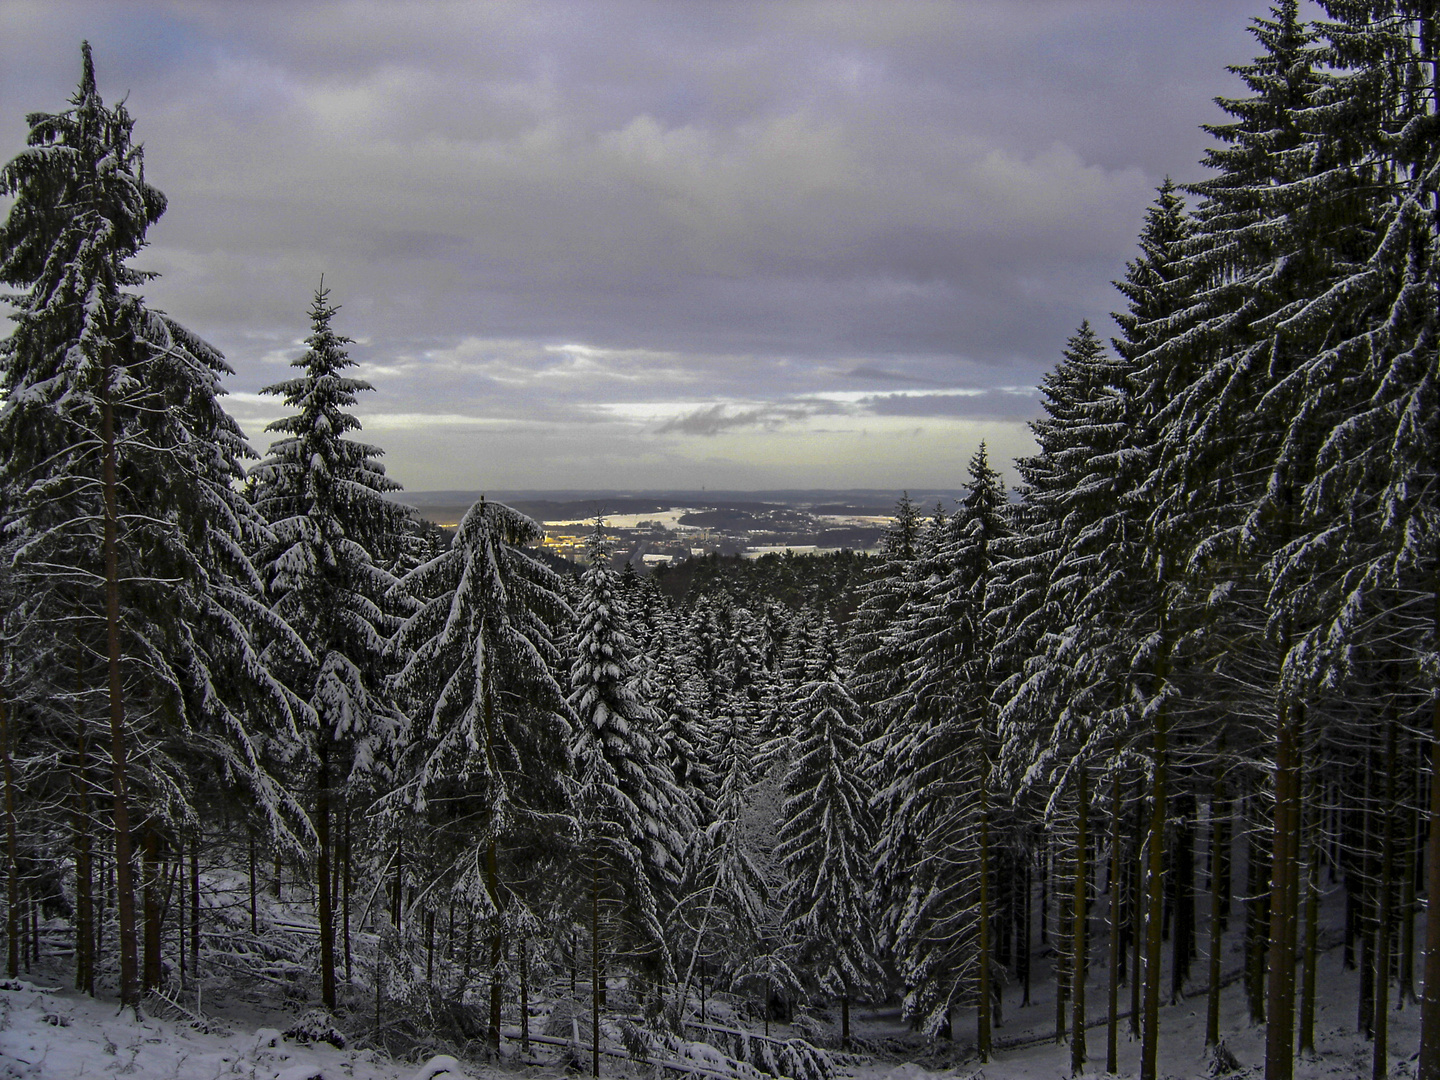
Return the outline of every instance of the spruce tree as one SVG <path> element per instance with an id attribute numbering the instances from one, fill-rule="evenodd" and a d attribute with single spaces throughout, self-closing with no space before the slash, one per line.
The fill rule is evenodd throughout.
<path id="1" fill-rule="evenodd" d="M 569 704 L 576 723 L 573 751 L 587 813 L 598 816 L 583 821 L 593 836 L 590 842 L 605 845 L 624 837 L 619 867 L 629 874 L 631 846 L 637 854 L 645 888 L 625 887 L 648 904 L 671 899 L 680 872 L 681 838 L 693 830 L 693 811 L 655 740 L 656 718 L 649 704 L 637 698 L 637 651 L 619 575 L 609 565 L 611 544 L 598 529 L 586 541 L 589 564 L 580 582 L 571 655 Z M 669 966 L 661 933 L 641 942 L 655 956 L 654 971 L 662 974 Z M 640 912 L 635 925 L 647 935 L 658 925 L 659 909 Z"/>
<path id="2" fill-rule="evenodd" d="M 255 642 L 289 634 L 257 601 L 260 581 L 248 557 L 266 531 L 238 491 L 243 459 L 252 456 L 238 427 L 220 405 L 220 378 L 230 370 L 218 352 L 168 316 L 147 306 L 137 290 L 149 276 L 129 265 L 165 207 L 164 195 L 144 180 L 141 149 L 131 141 L 134 123 L 124 106 L 106 107 L 98 91 L 89 44 L 85 44 L 81 84 L 66 111 L 31 115 L 28 148 L 0 171 L 0 187 L 15 199 L 0 233 L 0 280 L 27 291 L 13 298 L 15 330 L 0 346 L 4 382 L 0 426 L 9 536 L 24 538 L 13 559 L 26 607 L 11 614 L 23 620 L 34 657 L 103 684 L 107 716 L 122 1003 L 137 1005 L 140 986 L 131 836 L 136 795 L 146 800 L 146 835 L 194 823 L 191 762 L 204 761 L 216 777 L 246 784 L 275 831 L 288 837 L 298 808 L 272 776 L 257 725 L 293 735 L 289 697 L 261 664 Z M 148 924 L 147 983 L 159 973 L 158 924 Z"/>
<path id="3" fill-rule="evenodd" d="M 572 617 L 559 576 L 524 549 L 544 536 L 535 521 L 505 506 L 482 499 L 463 516 L 450 548 L 406 575 L 398 585 L 411 610 L 392 640 L 402 664 L 390 684 L 408 707 L 406 728 L 399 734 L 395 789 L 380 806 L 422 821 L 447 842 L 436 848 L 451 853 L 449 860 L 428 868 L 437 878 L 481 883 L 481 912 L 492 926 L 492 963 L 498 965 L 503 954 L 502 926 L 511 890 L 502 875 L 502 857 L 510 859 L 568 829 L 571 715 L 555 673 L 560 670 L 563 636 Z M 492 980 L 488 1039 L 499 1045 L 502 983 Z"/>
<path id="4" fill-rule="evenodd" d="M 823 992 L 842 998 L 842 1049 L 850 1045 L 850 1002 L 879 988 L 883 982 L 870 909 L 870 862 L 874 831 L 860 731 L 862 724 L 860 709 L 834 670 L 808 682 L 797 700 L 800 737 L 785 781 L 781 831 L 776 853 L 784 868 L 785 919 L 803 965 Z"/>
<path id="5" fill-rule="evenodd" d="M 261 564 L 272 609 L 292 627 L 307 647 L 304 655 L 274 655 L 272 663 L 306 707 L 305 750 L 314 767 L 312 808 L 317 837 L 315 866 L 319 924 L 322 998 L 328 1008 L 335 1008 L 332 810 L 338 798 L 348 814 L 349 795 L 398 725 L 396 713 L 383 689 L 388 641 L 398 622 L 387 597 L 396 580 L 383 568 L 397 559 L 405 537 L 404 510 L 384 497 L 400 487 L 383 472 L 380 449 L 346 437 L 361 425 L 350 409 L 370 384 L 343 374 L 352 364 L 345 347 L 352 340 L 336 333 L 331 324 L 336 311 L 323 284 L 314 294 L 307 351 L 291 364 L 301 375 L 265 388 L 262 393 L 280 396 L 292 413 L 267 425 L 278 437 L 250 474 L 253 502 L 270 524 L 274 539 Z"/>

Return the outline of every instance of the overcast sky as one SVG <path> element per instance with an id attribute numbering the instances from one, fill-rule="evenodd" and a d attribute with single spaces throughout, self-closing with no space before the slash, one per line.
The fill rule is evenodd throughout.
<path id="1" fill-rule="evenodd" d="M 161 272 L 148 298 L 222 349 L 235 369 L 228 404 L 260 450 L 278 402 L 256 392 L 285 376 L 308 329 L 305 312 L 322 271 L 362 374 L 376 386 L 356 410 L 394 475 L 409 489 L 955 487 L 982 437 L 1001 463 L 1029 449 L 1037 380 L 1084 317 L 1110 335 L 1114 292 L 1157 184 L 1198 179 L 1216 96 L 1241 92 L 1225 67 L 1253 57 L 1247 26 L 1265 0 L 898 0 L 811 2 L 725 0 L 428 2 L 0 0 L 0 158 L 24 146 L 26 112 L 62 109 L 78 81 L 82 37 L 94 46 L 100 89 L 108 103 L 128 96 L 149 178 L 170 200 L 137 265 Z"/>

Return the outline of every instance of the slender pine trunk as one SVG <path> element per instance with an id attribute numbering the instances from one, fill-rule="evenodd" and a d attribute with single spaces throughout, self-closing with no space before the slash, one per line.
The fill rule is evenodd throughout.
<path id="1" fill-rule="evenodd" d="M 1440 899 L 1440 688 L 1436 689 L 1432 706 L 1430 799 L 1429 804 L 1429 834 L 1426 863 L 1428 900 L 1431 913 L 1426 920 L 1421 1030 L 1417 1080 L 1440 1080 L 1440 919 L 1433 916 Z M 1434 633 L 1440 636 L 1440 584 L 1435 592 Z"/>
<path id="2" fill-rule="evenodd" d="M 21 906 L 18 849 L 12 755 L 12 737 L 13 723 L 7 698 L 0 694 L 0 726 L 4 727 L 0 735 L 0 762 L 3 766 L 8 871 L 7 916 L 7 975 L 13 979 L 19 975 L 20 912 Z"/>
<path id="3" fill-rule="evenodd" d="M 591 984 L 592 1038 L 592 1077 L 599 1077 L 599 1061 L 601 989 L 599 899 L 599 877 L 598 852 L 592 852 L 591 865 Z M 702 1022 L 704 1010 L 703 998 L 704 988 L 702 975 Z"/>
<path id="4" fill-rule="evenodd" d="M 352 866 L 351 855 L 351 826 L 348 799 L 342 803 L 343 839 L 342 859 L 343 863 L 342 879 L 343 883 L 343 938 L 345 969 L 347 983 L 353 982 L 352 965 L 351 914 Z M 452 900 L 451 917 L 453 946 L 453 902 Z"/>
<path id="5" fill-rule="evenodd" d="M 523 929 L 518 937 L 519 956 L 521 1047 L 522 1054 L 528 1055 L 530 1051 L 530 1035 L 528 1009 L 529 1005 L 528 935 Z"/>
<path id="6" fill-rule="evenodd" d="M 318 741 L 318 763 L 316 801 L 317 858 L 316 877 L 318 893 L 318 922 L 322 1001 L 327 1009 L 334 1010 L 336 1005 L 334 942 L 334 926 L 330 850 L 330 780 L 329 757 L 330 749 L 326 731 L 322 729 Z"/>
<path id="7" fill-rule="evenodd" d="M 159 989 L 162 983 L 161 928 L 160 900 L 159 893 L 161 870 L 158 833 L 152 820 L 147 820 L 144 830 L 142 859 L 143 871 L 143 989 L 147 991 Z"/>
<path id="8" fill-rule="evenodd" d="M 103 461 L 102 470 L 103 528 L 107 655 L 107 686 L 111 743 L 115 882 L 120 958 L 119 985 L 121 1005 L 138 1013 L 140 996 L 137 933 L 127 785 L 127 738 L 123 697 L 119 592 L 119 527 L 117 503 L 117 455 L 111 387 L 115 369 L 107 354 L 103 367 L 101 392 Z M 1440 712 L 1437 712 L 1437 730 L 1440 730 Z"/>
<path id="9" fill-rule="evenodd" d="M 1071 1044 L 1071 1075 L 1078 1076 L 1083 1072 L 1087 1057 L 1085 1028 L 1086 1020 L 1086 982 L 1088 971 L 1088 851 L 1089 847 L 1087 769 L 1082 763 L 1077 770 L 1077 829 L 1073 905 L 1074 931 L 1072 937 L 1073 976 Z"/>
<path id="10" fill-rule="evenodd" d="M 1299 1011 L 1298 1052 L 1303 1057 L 1313 1057 L 1315 1053 L 1314 1035 L 1317 994 L 1317 980 L 1320 858 L 1322 850 L 1318 827 L 1318 812 L 1314 805 L 1316 784 L 1314 769 L 1306 771 L 1305 788 L 1309 795 L 1305 812 L 1308 820 L 1305 839 L 1306 851 L 1304 910 L 1305 914 L 1305 936 L 1302 965 L 1302 979 Z"/>
<path id="11" fill-rule="evenodd" d="M 193 972 L 198 987 L 200 951 L 200 912 L 199 889 L 199 855 L 201 840 L 201 827 L 197 825 L 192 841 L 190 864 L 190 917 L 191 962 Z"/>
<path id="12" fill-rule="evenodd" d="M 1221 820 L 1229 811 L 1223 776 L 1223 760 L 1217 767 L 1210 803 L 1210 922 L 1209 931 L 1206 1045 L 1210 1048 L 1219 1044 L 1221 982 L 1221 968 L 1224 924 L 1222 900 L 1221 845 L 1226 833 L 1221 826 Z"/>
<path id="13" fill-rule="evenodd" d="M 1394 826 L 1396 747 L 1396 723 L 1393 716 L 1387 726 L 1385 760 L 1385 800 L 1386 812 L 1382 814 L 1381 871 L 1379 886 L 1379 907 L 1376 934 L 1374 992 L 1374 1031 L 1372 1065 L 1372 1080 L 1385 1080 L 1388 1075 L 1388 996 L 1392 935 L 1394 875 Z"/>
<path id="14" fill-rule="evenodd" d="M 1120 972 L 1123 963 L 1120 947 L 1123 884 L 1121 848 L 1122 830 L 1122 776 L 1118 764 L 1120 743 L 1117 735 L 1115 749 L 1116 766 L 1112 780 L 1109 923 L 1110 927 L 1107 981 L 1107 1029 L 1106 1072 L 1113 1074 L 1118 1071 L 1119 990 Z"/>
<path id="15" fill-rule="evenodd" d="M 1162 703 L 1156 714 L 1154 728 L 1154 766 L 1151 813 L 1148 839 L 1147 896 L 1145 927 L 1144 1013 L 1141 1054 L 1141 1080 L 1157 1080 L 1160 988 L 1161 981 L 1163 881 L 1163 852 L 1166 821 L 1167 787 L 1168 728 L 1166 708 Z"/>
<path id="16" fill-rule="evenodd" d="M 1295 827 L 1293 818 L 1297 747 L 1295 716 L 1298 705 L 1283 700 L 1277 717 L 1272 846 L 1268 959 L 1266 1053 L 1265 1080 L 1292 1080 L 1294 1037 L 1294 961 L 1291 928 L 1295 915 L 1295 869 L 1291 857 L 1292 838 Z"/>
<path id="17" fill-rule="evenodd" d="M 252 935 L 258 935 L 257 875 L 256 843 L 253 828 L 248 828 L 247 832 L 248 836 L 249 870 L 249 906 L 250 922 Z"/>
<path id="18" fill-rule="evenodd" d="M 990 1060 L 992 1049 L 991 951 L 990 848 L 989 808 L 988 795 L 988 762 L 982 759 L 979 797 L 980 805 L 979 892 L 979 913 L 978 984 L 979 996 L 977 1016 L 977 1053 L 982 1064 Z"/>
<path id="19" fill-rule="evenodd" d="M 1143 777 L 1137 779 L 1133 843 L 1134 858 L 1131 862 L 1128 911 L 1129 915 L 1129 935 L 1131 947 L 1130 1022 L 1131 1039 L 1140 1039 L 1142 1032 L 1142 996 L 1143 980 L 1142 967 L 1144 952 L 1142 934 L 1144 924 L 1145 872 L 1148 850 L 1145 840 L 1146 819 L 1144 815 Z"/>
<path id="20" fill-rule="evenodd" d="M 491 950 L 491 975 L 489 993 L 489 1023 L 487 1038 L 492 1050 L 498 1054 L 501 1034 L 503 981 L 501 975 L 504 942 L 500 916 L 500 898 L 497 842 L 493 837 L 487 847 L 486 862 L 487 886 L 496 915 Z"/>

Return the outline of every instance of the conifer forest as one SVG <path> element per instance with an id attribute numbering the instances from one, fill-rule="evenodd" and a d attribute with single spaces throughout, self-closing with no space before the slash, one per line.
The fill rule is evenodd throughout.
<path id="1" fill-rule="evenodd" d="M 927 1045 L 957 1047 L 1002 1077 L 1008 1019 L 1044 1001 L 1057 1074 L 1118 1073 L 1120 1048 L 1137 1044 L 1141 1080 L 1202 1069 L 1166 1056 L 1178 1003 L 1201 1015 L 1214 1069 L 1223 1071 L 1222 1001 L 1241 1001 L 1265 1048 L 1251 1075 L 1290 1080 L 1316 1050 L 1317 1010 L 1345 986 L 1354 1014 L 1326 1019 L 1365 1040 L 1373 1075 L 1440 1080 L 1440 921 L 1424 917 L 1440 883 L 1440 133 L 1440 7 L 1432 0 L 1276 2 L 1252 27 L 1256 55 L 1206 138 L 1203 177 L 1159 187 L 1107 311 L 1057 344 L 1017 490 L 1007 492 L 984 444 L 965 448 L 964 499 L 933 507 L 900 499 L 880 554 L 771 558 L 693 576 L 679 596 L 614 561 L 603 520 L 574 567 L 542 556 L 538 523 L 496 501 L 477 501 L 451 535 L 418 518 L 360 430 L 368 384 L 349 371 L 352 324 L 324 283 L 294 310 L 308 337 L 287 378 L 265 389 L 285 415 L 252 441 L 225 409 L 226 359 L 195 330 L 147 303 L 141 253 L 167 199 L 146 177 L 135 117 L 103 99 L 89 45 L 70 101 L 28 118 L 29 138 L 1 170 L 0 276 L 13 314 L 0 348 L 0 781 L 6 974 L 16 979 L 60 949 L 75 989 L 139 1011 L 194 1006 L 206 978 L 244 978 L 391 1043 L 440 1033 L 479 1052 L 563 1043 L 585 1073 L 703 1040 L 742 1075 L 824 1080 L 847 1053 L 875 1052 L 851 1017 L 888 1004 Z M 834 1039 L 766 1038 L 817 1008 L 834 1017 Z M 1405 1010 L 1420 1014 L 1418 1047 L 1390 1035 Z M 1319 976 L 1325 954 L 1342 955 L 1340 981 Z"/>

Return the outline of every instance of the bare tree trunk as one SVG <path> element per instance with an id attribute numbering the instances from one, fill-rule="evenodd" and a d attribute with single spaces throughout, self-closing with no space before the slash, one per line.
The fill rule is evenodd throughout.
<path id="1" fill-rule="evenodd" d="M 426 983 L 433 985 L 434 979 L 434 966 L 435 914 L 433 909 L 426 909 L 424 917 L 425 938 L 426 946 Z"/>
<path id="2" fill-rule="evenodd" d="M 1089 846 L 1087 768 L 1082 763 L 1076 771 L 1077 827 L 1073 905 L 1074 930 L 1072 936 L 1072 950 L 1073 992 L 1071 1048 L 1071 1074 L 1078 1077 L 1083 1071 L 1087 1056 L 1085 1028 L 1086 1020 L 1086 982 L 1088 971 L 1088 850 Z"/>
<path id="3" fill-rule="evenodd" d="M 1440 919 L 1433 916 L 1440 903 L 1440 689 L 1436 689 L 1432 707 L 1430 799 L 1429 804 L 1429 834 L 1427 856 L 1427 894 L 1431 915 L 1426 919 L 1424 972 L 1420 1048 L 1416 1080 L 1440 1080 Z M 1435 591 L 1434 627 L 1440 634 L 1440 586 Z"/>
<path id="4" fill-rule="evenodd" d="M 1017 966 L 1022 989 L 1022 1006 L 1029 1006 L 1031 1002 L 1032 950 L 1032 929 L 1033 919 L 1031 909 L 1034 854 L 1027 848 L 1023 858 L 1023 890 L 1018 912 L 1021 921 L 1019 936 Z"/>
<path id="5" fill-rule="evenodd" d="M 1173 908 L 1172 959 L 1170 1004 L 1177 1004 L 1182 1000 L 1184 987 L 1189 977 L 1191 962 L 1195 954 L 1195 828 L 1196 800 L 1192 791 L 1183 787 L 1173 799 L 1176 820 L 1171 865 Z"/>
<path id="6" fill-rule="evenodd" d="M 199 855 L 201 839 L 201 828 L 198 824 L 192 840 L 190 866 L 190 897 L 191 905 L 190 916 L 191 954 L 193 971 L 198 987 L 200 950 L 200 912 L 199 889 Z"/>
<path id="7" fill-rule="evenodd" d="M 74 829 L 76 910 L 75 919 L 76 989 L 93 996 L 94 988 L 95 954 L 94 950 L 93 851 L 88 796 L 88 743 L 85 718 L 81 713 L 79 705 L 84 689 L 83 653 L 77 632 L 75 657 L 77 742 L 76 751 L 76 765 L 72 780 L 75 808 L 75 825 Z"/>
<path id="8" fill-rule="evenodd" d="M 1296 827 L 1297 714 L 1300 705 L 1282 700 L 1277 718 L 1272 847 L 1268 963 L 1266 1053 L 1266 1080 L 1292 1080 L 1294 1069 L 1294 957 L 1291 932 L 1295 914 L 1295 868 L 1291 855 L 1293 838 Z"/>
<path id="9" fill-rule="evenodd" d="M 1121 908 L 1123 891 L 1121 846 L 1122 834 L 1122 775 L 1118 765 L 1120 742 L 1117 734 L 1115 750 L 1116 765 L 1112 781 L 1109 924 L 1110 928 L 1107 982 L 1107 1031 L 1106 1072 L 1113 1074 L 1118 1072 L 1119 985 L 1122 960 L 1120 946 L 1122 912 Z"/>
<path id="10" fill-rule="evenodd" d="M 1135 803 L 1134 838 L 1134 857 L 1130 864 L 1130 886 L 1128 890 L 1129 934 L 1131 946 L 1130 1029 L 1132 1039 L 1140 1039 L 1142 1034 L 1143 940 L 1145 890 L 1144 886 L 1146 862 L 1149 853 L 1145 841 L 1146 821 L 1143 808 L 1143 778 L 1137 778 L 1137 795 Z"/>
<path id="11" fill-rule="evenodd" d="M 318 920 L 322 1003 L 333 1012 L 336 1006 L 334 943 L 334 926 L 330 853 L 330 795 L 329 744 L 326 731 L 321 730 L 318 740 L 318 763 L 316 805 Z"/>
<path id="12" fill-rule="evenodd" d="M 1057 888 L 1055 897 L 1056 915 L 1056 931 L 1054 937 L 1055 962 L 1053 972 L 1056 988 L 1055 997 L 1056 1005 L 1054 1041 L 1057 1046 L 1063 1044 L 1069 1031 L 1067 1008 L 1070 997 L 1074 930 L 1073 909 L 1073 889 L 1063 891 Z M 1057 851 L 1052 868 L 1052 873 L 1057 885 L 1064 880 L 1062 872 L 1062 859 Z"/>
<path id="13" fill-rule="evenodd" d="M 344 830 L 343 851 L 343 939 L 346 979 L 348 984 L 353 981 L 352 970 L 351 915 L 352 866 L 351 855 L 351 827 L 348 800 L 343 803 L 343 826 Z M 453 902 L 452 900 L 451 923 L 452 948 L 453 946 Z"/>
<path id="14" fill-rule="evenodd" d="M 1394 877 L 1394 825 L 1396 749 L 1396 724 L 1393 716 L 1387 726 L 1385 760 L 1385 811 L 1382 815 L 1381 867 L 1378 921 L 1376 933 L 1374 991 L 1374 1032 L 1372 1066 L 1372 1080 L 1385 1080 L 1388 1075 L 1388 990 L 1392 933 Z"/>
<path id="15" fill-rule="evenodd" d="M 521 1046 L 522 1054 L 530 1054 L 530 1035 L 528 1011 L 529 1003 L 528 940 L 527 934 L 522 930 L 519 940 L 520 1011 L 521 1035 Z"/>
<path id="16" fill-rule="evenodd" d="M 1208 977 L 1206 1045 L 1213 1048 L 1219 1041 L 1221 982 L 1221 967 L 1224 925 L 1222 903 L 1221 846 L 1225 836 L 1220 820 L 1230 812 L 1223 777 L 1224 761 L 1217 766 L 1210 802 L 1210 939 L 1208 959 Z"/>
<path id="17" fill-rule="evenodd" d="M 249 828 L 248 833 L 249 867 L 249 902 L 250 920 L 252 935 L 258 935 L 257 877 L 256 852 L 256 845 L 253 828 Z"/>
<path id="18" fill-rule="evenodd" d="M 1157 711 L 1154 724 L 1154 768 L 1151 812 L 1148 841 L 1147 896 L 1145 927 L 1144 1013 L 1141 1054 L 1140 1080 L 1157 1080 L 1160 988 L 1161 981 L 1163 881 L 1163 852 L 1166 821 L 1168 736 L 1166 708 L 1163 704 Z M 1162 679 L 1167 675 L 1162 663 Z"/>
<path id="19" fill-rule="evenodd" d="M 1410 798 L 1411 808 L 1405 815 L 1405 829 L 1400 860 L 1402 876 L 1399 922 L 1400 935 L 1397 1007 L 1401 1009 L 1417 1001 L 1414 977 L 1414 964 L 1416 893 L 1416 860 L 1418 840 L 1418 816 L 1413 807 L 1414 800 Z"/>
<path id="20" fill-rule="evenodd" d="M 143 914 L 144 918 L 143 989 L 147 991 L 159 989 L 163 981 L 161 955 L 161 923 L 159 889 L 161 872 L 158 834 L 152 821 L 146 821 L 143 838 Z"/>
<path id="21" fill-rule="evenodd" d="M 500 977 L 503 946 L 503 935 L 499 916 L 500 906 L 497 842 L 492 838 L 488 846 L 486 864 L 488 888 L 496 915 L 496 922 L 491 951 L 491 961 L 492 973 L 490 982 L 489 1019 L 488 1040 L 492 1049 L 498 1053 L 500 1042 L 500 1032 L 502 1013 L 502 981 Z"/>
<path id="22" fill-rule="evenodd" d="M 0 723 L 4 726 L 3 736 L 0 740 L 0 751 L 3 755 L 3 772 L 4 776 L 8 875 L 7 920 L 7 975 L 13 979 L 19 975 L 20 911 L 21 906 L 18 851 L 12 757 L 12 722 L 8 701 L 0 695 Z"/>
<path id="23" fill-rule="evenodd" d="M 1305 811 L 1308 821 L 1305 840 L 1307 855 L 1305 871 L 1305 937 L 1302 968 L 1302 981 L 1299 1012 L 1298 1050 L 1301 1056 L 1315 1056 L 1314 1027 L 1317 993 L 1318 930 L 1319 908 L 1319 867 L 1322 850 L 1318 826 L 1318 812 L 1315 806 L 1316 788 L 1314 770 L 1308 770 L 1305 779 L 1305 789 L 1309 794 Z"/>
<path id="24" fill-rule="evenodd" d="M 118 551 L 117 458 L 113 406 L 109 391 L 115 368 L 107 355 L 102 373 L 101 389 L 103 461 L 103 540 L 105 581 L 108 694 L 111 746 L 113 797 L 114 861 L 120 961 L 119 984 L 121 1005 L 138 1013 L 140 999 L 135 898 L 132 865 L 127 781 L 127 740 L 124 709 L 121 658 Z M 1440 712 L 1437 712 L 1437 730 L 1440 730 Z"/>
<path id="25" fill-rule="evenodd" d="M 591 868 L 591 936 L 592 1076 L 599 1077 L 600 1010 L 601 994 L 599 907 L 599 880 L 598 853 L 592 853 Z M 702 975 L 702 1021 L 703 1017 L 703 979 Z"/>
<path id="26" fill-rule="evenodd" d="M 982 760 L 979 790 L 980 810 L 979 881 L 979 925 L 978 970 L 977 1052 L 981 1063 L 989 1062 L 992 1053 L 991 947 L 991 908 L 989 872 L 990 850 L 988 784 L 989 762 Z M 848 996 L 846 1002 L 848 1019 Z"/>

